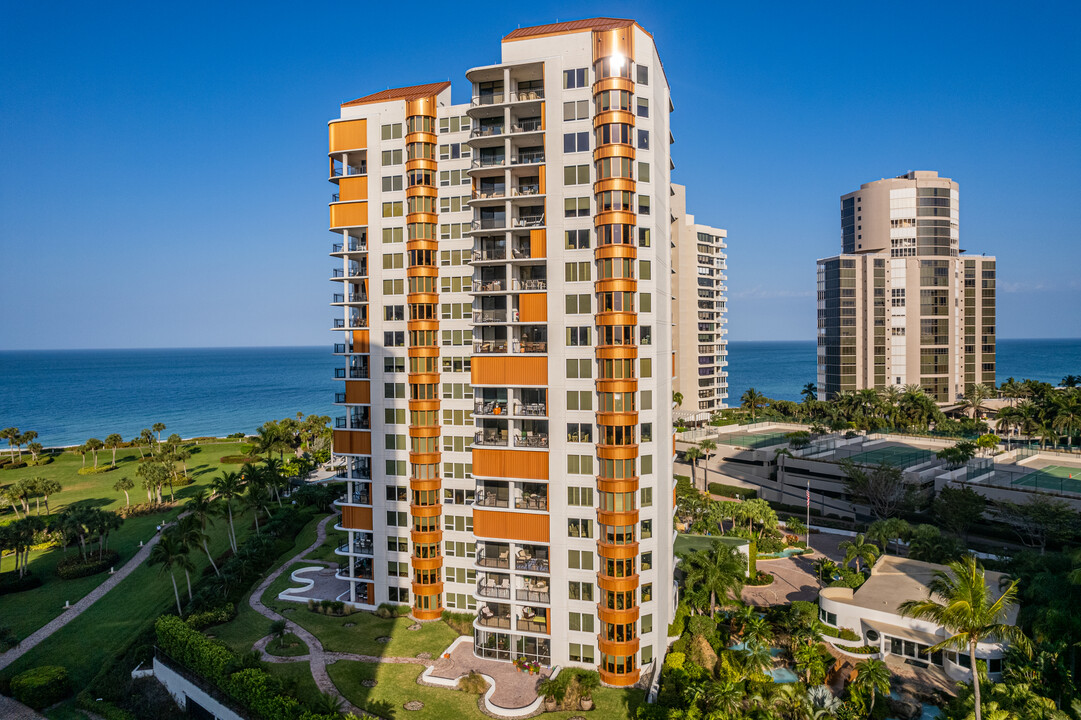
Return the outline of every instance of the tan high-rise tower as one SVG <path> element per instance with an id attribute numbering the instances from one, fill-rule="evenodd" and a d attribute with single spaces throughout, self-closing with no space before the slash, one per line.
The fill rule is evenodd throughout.
<path id="1" fill-rule="evenodd" d="M 841 198 L 842 255 L 818 261 L 818 396 L 824 400 L 844 391 L 916 384 L 940 402 L 954 401 L 975 383 L 995 383 L 995 257 L 964 255 L 959 243 L 959 184 L 932 171 L 917 171 L 867 184 Z"/>

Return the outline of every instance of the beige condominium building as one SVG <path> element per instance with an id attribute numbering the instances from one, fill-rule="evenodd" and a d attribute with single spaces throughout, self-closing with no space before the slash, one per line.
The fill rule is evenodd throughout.
<path id="1" fill-rule="evenodd" d="M 959 243 L 959 184 L 932 171 L 916 171 L 869 183 L 841 197 L 842 254 L 818 261 L 818 397 L 826 400 L 843 391 L 917 384 L 940 402 L 953 402 L 975 383 L 995 383 L 995 257 L 966 255 Z"/>
<path id="2" fill-rule="evenodd" d="M 349 583 L 344 598 L 360 607 L 408 603 L 417 619 L 435 619 L 445 610 L 474 613 L 474 651 L 481 657 L 597 668 L 608 685 L 629 686 L 664 652 L 666 628 L 673 614 L 672 311 L 669 86 L 651 35 L 632 20 L 599 18 L 515 30 L 501 40 L 501 63 L 469 70 L 470 101 L 454 105 L 449 82 L 386 90 L 344 104 L 329 125 L 330 175 L 338 190 L 329 207 L 338 294 L 334 298 L 341 389 L 333 448 L 344 486 L 340 577 Z"/>
<path id="3" fill-rule="evenodd" d="M 683 396 L 683 403 L 677 410 L 677 416 L 693 421 L 705 421 L 713 412 L 727 407 L 728 389 L 727 385 L 726 294 L 726 230 L 697 224 L 694 216 L 686 213 L 686 187 L 673 184 L 671 203 L 674 312 L 673 344 L 675 351 L 675 371 L 674 390 Z"/>

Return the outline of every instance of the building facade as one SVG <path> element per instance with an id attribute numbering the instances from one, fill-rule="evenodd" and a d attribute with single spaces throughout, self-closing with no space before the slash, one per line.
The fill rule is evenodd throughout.
<path id="1" fill-rule="evenodd" d="M 664 649 L 666 628 L 673 614 L 672 344 L 669 87 L 651 36 L 633 21 L 603 18 L 514 30 L 503 39 L 501 63 L 467 71 L 471 100 L 455 105 L 447 82 L 388 90 L 345 103 L 329 129 L 331 181 L 339 186 L 329 208 L 338 283 L 335 353 L 342 359 L 334 447 L 343 486 L 339 577 L 349 582 L 348 600 L 360 607 L 408 603 L 417 618 L 434 619 L 445 610 L 474 613 L 474 649 L 479 656 L 507 660 L 523 656 L 549 664 L 597 667 L 608 685 L 630 686 Z"/>
<path id="2" fill-rule="evenodd" d="M 727 407 L 727 299 L 726 230 L 697 224 L 694 216 L 686 213 L 686 187 L 672 184 L 672 240 L 674 313 L 673 342 L 675 350 L 675 370 L 674 391 L 683 395 L 683 401 L 676 413 L 691 420 L 707 420 L 713 412 Z"/>
<path id="3" fill-rule="evenodd" d="M 995 257 L 964 255 L 959 243 L 959 184 L 932 171 L 913 171 L 897 177 L 868 183 L 841 198 L 842 254 L 818 261 L 818 399 L 829 399 L 844 391 L 918 385 L 939 402 L 953 402 L 974 384 L 995 384 Z"/>

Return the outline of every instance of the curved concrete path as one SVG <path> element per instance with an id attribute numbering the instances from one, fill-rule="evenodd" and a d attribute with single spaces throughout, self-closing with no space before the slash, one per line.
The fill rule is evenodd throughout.
<path id="1" fill-rule="evenodd" d="M 160 539 L 162 533 L 158 532 L 126 563 L 116 572 L 61 614 L 23 640 L 18 646 L 0 655 L 0 670 L 9 666 L 61 628 L 75 619 L 129 575 L 148 558 L 153 547 Z M 163 530 L 173 525 L 176 521 L 163 525 Z M 178 520 L 185 516 L 186 512 L 178 516 Z"/>

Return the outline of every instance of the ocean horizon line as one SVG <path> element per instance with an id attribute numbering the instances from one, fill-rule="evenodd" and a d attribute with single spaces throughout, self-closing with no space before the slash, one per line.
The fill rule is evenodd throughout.
<path id="1" fill-rule="evenodd" d="M 52 348 L 10 348 L 0 349 L 0 353 L 29 353 L 52 352 L 58 353 L 93 352 L 106 352 L 123 351 L 128 352 L 174 350 L 234 350 L 257 349 L 308 349 L 325 347 L 327 343 L 287 345 L 278 344 L 270 345 L 227 345 L 205 346 L 164 346 L 130 347 Z M 1028 341 L 1051 342 L 1061 341 L 1072 342 L 1081 341 L 1081 336 L 1071 337 L 1000 337 L 996 341 Z M 773 343 L 777 344 L 788 343 L 815 342 L 817 338 L 783 339 L 726 339 L 730 343 Z"/>

